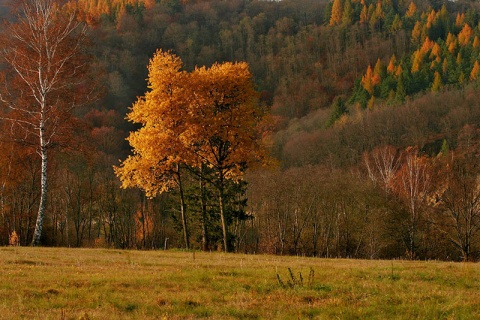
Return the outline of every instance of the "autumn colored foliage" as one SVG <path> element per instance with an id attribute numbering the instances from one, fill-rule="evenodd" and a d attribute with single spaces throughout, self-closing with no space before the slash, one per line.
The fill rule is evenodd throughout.
<path id="1" fill-rule="evenodd" d="M 405 1 L 391 0 L 177 1 L 83 0 L 60 4 L 64 15 L 76 13 L 76 22 L 84 26 L 90 44 L 88 65 L 99 71 L 95 77 L 105 95 L 94 106 L 78 108 L 56 121 L 65 126 L 52 142 L 48 166 L 50 178 L 43 244 L 65 246 L 101 246 L 121 248 L 190 248 L 335 257 L 477 260 L 480 246 L 476 209 L 475 189 L 478 172 L 472 160 L 478 152 L 480 19 L 477 1 Z M 23 246 L 32 239 L 41 192 L 41 167 L 35 147 L 35 135 L 25 135 L 24 127 L 1 121 L 0 150 L 0 242 L 6 245 L 14 230 Z M 66 88 L 60 98 L 78 103 L 77 93 L 90 92 L 85 85 Z M 256 168 L 252 165 L 263 162 L 269 152 L 279 164 Z M 416 189 L 413 179 L 417 165 L 420 179 L 416 195 L 405 191 Z M 28 90 L 9 90 L 15 97 L 27 97 Z M 20 137 L 26 142 L 21 149 L 12 137 Z M 12 79 L 11 74 L 2 73 L 1 82 Z M 262 122 L 267 112 L 271 121 Z"/>
<path id="2" fill-rule="evenodd" d="M 129 141 L 135 154 L 125 160 L 121 166 L 115 169 L 122 182 L 124 187 L 138 187 L 146 191 L 149 197 L 169 190 L 180 183 L 180 167 L 185 166 L 200 172 L 205 166 L 214 174 L 209 180 L 219 193 L 219 207 L 224 237 L 224 249 L 227 250 L 226 219 L 224 209 L 226 181 L 241 179 L 245 169 L 255 162 L 260 162 L 265 156 L 260 140 L 261 134 L 258 129 L 263 117 L 262 113 L 256 103 L 256 96 L 247 63 L 233 63 L 215 64 L 209 68 L 197 68 L 190 73 L 183 71 L 181 59 L 171 53 L 158 50 L 149 64 L 149 86 L 151 90 L 138 100 L 127 117 L 130 121 L 142 124 L 142 128 L 130 134 Z"/>

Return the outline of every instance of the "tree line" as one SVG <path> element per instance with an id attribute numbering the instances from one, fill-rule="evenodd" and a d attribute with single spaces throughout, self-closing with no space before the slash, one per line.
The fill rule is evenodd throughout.
<path id="1" fill-rule="evenodd" d="M 287 1 L 82 1 L 52 5 L 66 17 L 71 13 L 78 27 L 69 39 L 73 41 L 87 31 L 84 46 L 69 63 L 89 69 L 74 68 L 77 80 L 46 97 L 68 104 L 53 122 L 48 148 L 39 144 L 42 124 L 29 131 L 22 119 L 35 119 L 36 111 L 30 108 L 22 114 L 15 106 L 35 97 L 21 87 L 22 75 L 13 68 L 6 49 L 2 53 L 2 77 L 11 86 L 2 92 L 1 187 L 0 243 L 7 245 L 14 232 L 22 246 L 33 242 L 39 210 L 44 202 L 44 221 L 42 237 L 34 242 L 61 246 L 104 246 L 124 248 L 150 248 L 183 247 L 207 250 L 226 250 L 255 253 L 297 254 L 323 257 L 472 259 L 478 258 L 477 169 L 475 162 L 478 134 L 478 9 L 475 3 L 459 1 Z M 234 101 L 222 107 L 206 84 L 222 87 L 225 92 L 236 77 L 224 75 L 222 68 L 242 66 L 237 61 L 246 61 L 253 105 L 261 112 L 268 110 L 271 116 L 255 136 L 270 149 L 274 161 L 267 161 L 268 168 L 250 168 L 246 165 L 255 148 L 230 147 L 239 140 L 228 141 L 219 137 L 228 126 L 251 129 L 261 124 L 259 114 L 250 119 L 230 115 L 233 125 L 219 115 L 235 106 Z M 207 150 L 238 150 L 245 158 L 238 160 L 235 174 L 221 174 Z M 153 68 L 165 71 L 161 66 L 146 68 L 150 58 L 160 56 L 168 60 L 167 52 L 181 60 L 181 68 L 166 73 L 178 76 L 179 82 L 164 84 L 165 72 L 152 77 Z M 157 138 L 148 142 L 138 135 L 149 126 L 158 132 Z M 146 181 L 133 173 L 145 169 L 155 179 Z M 143 116 L 152 96 L 150 115 L 159 112 L 152 122 Z M 148 154 L 150 165 L 129 159 Z M 18 22 L 14 20 L 2 28 L 2 40 L 10 34 L 4 30 Z M 48 160 L 42 167 L 42 150 L 48 150 Z M 215 136 L 208 136 L 205 127 L 217 128 Z M 164 113 L 190 107 L 190 113 Z M 204 115 L 207 105 L 216 105 L 216 110 Z M 48 172 L 48 185 L 42 183 L 44 172 Z M 240 99 L 237 86 L 230 96 Z M 172 88 L 186 95 L 171 95 Z M 197 96 L 197 103 L 187 97 Z"/>

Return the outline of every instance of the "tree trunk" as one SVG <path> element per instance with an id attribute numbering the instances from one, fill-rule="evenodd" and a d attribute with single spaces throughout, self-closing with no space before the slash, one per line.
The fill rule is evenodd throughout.
<path id="1" fill-rule="evenodd" d="M 222 232 L 223 234 L 223 238 L 224 252 L 228 253 L 229 249 L 228 247 L 227 230 L 226 221 L 225 217 L 224 206 L 224 194 L 223 186 L 221 186 L 219 192 L 219 205 L 221 221 Z"/>
<path id="2" fill-rule="evenodd" d="M 48 158 L 47 155 L 47 151 L 42 140 L 41 156 L 41 194 L 38 212 L 36 222 L 35 229 L 31 245 L 34 246 L 39 246 L 42 233 L 43 225 L 46 206 L 47 200 L 47 162 Z M 43 140 L 43 134 L 40 139 Z"/>
<path id="3" fill-rule="evenodd" d="M 186 216 L 186 205 L 184 197 L 183 188 L 180 171 L 180 167 L 178 165 L 177 167 L 178 179 L 180 198 L 181 205 L 180 203 L 181 217 L 184 236 L 185 248 L 188 250 L 190 248 L 189 239 L 188 228 Z"/>
<path id="4" fill-rule="evenodd" d="M 200 179 L 201 201 L 202 219 L 201 223 L 202 233 L 202 250 L 207 252 L 208 248 L 208 244 L 207 223 L 207 209 L 206 204 L 205 185 L 203 175 L 203 166 L 202 164 Z"/>

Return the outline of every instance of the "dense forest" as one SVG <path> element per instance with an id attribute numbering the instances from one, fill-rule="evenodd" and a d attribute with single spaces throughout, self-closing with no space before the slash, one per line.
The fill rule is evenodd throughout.
<path id="1" fill-rule="evenodd" d="M 230 249 L 237 252 L 285 254 L 327 257 L 475 260 L 480 257 L 480 194 L 478 158 L 480 147 L 480 6 L 476 1 L 342 0 L 293 0 L 271 1 L 247 0 L 111 0 L 79 0 L 63 3 L 64 12 L 78 12 L 78 20 L 87 26 L 87 52 L 95 72 L 96 99 L 74 110 L 76 130 L 66 147 L 51 148 L 48 167 L 50 178 L 42 245 L 132 248 L 186 248 L 208 250 Z M 271 153 L 271 159 L 262 165 L 249 167 L 243 179 L 227 181 L 222 186 L 225 212 L 219 213 L 217 188 L 209 169 L 185 170 L 181 189 L 173 187 L 152 197 L 139 188 L 123 189 L 113 169 L 132 152 L 126 137 L 139 126 L 124 119 L 136 101 L 150 89 L 147 65 L 159 48 L 181 58 L 184 71 L 195 73 L 198 67 L 241 61 L 247 62 L 258 96 L 258 107 L 268 113 L 270 122 L 263 132 L 262 141 Z M 3 120 L 0 143 L 0 244 L 18 243 L 25 246 L 31 243 L 41 192 L 41 169 L 37 151 L 29 144 L 12 139 L 9 124 Z M 0 1 L 1 14 L 8 20 L 12 17 Z"/>

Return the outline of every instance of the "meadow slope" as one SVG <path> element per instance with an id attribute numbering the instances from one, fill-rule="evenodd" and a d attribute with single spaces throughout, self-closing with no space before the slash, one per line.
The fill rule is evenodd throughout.
<path id="1" fill-rule="evenodd" d="M 218 319 L 387 319 L 478 319 L 480 315 L 480 265 L 475 263 L 425 262 L 417 261 L 378 261 L 310 258 L 194 252 L 156 251 L 124 251 L 109 249 L 77 249 L 55 248 L 1 247 L 0 252 L 0 319 L 195 319 L 199 318 Z"/>

